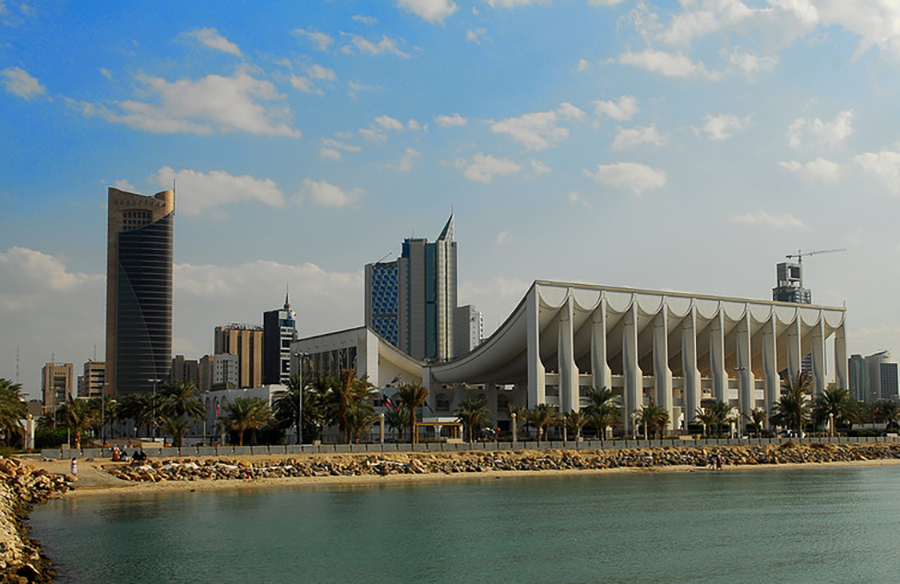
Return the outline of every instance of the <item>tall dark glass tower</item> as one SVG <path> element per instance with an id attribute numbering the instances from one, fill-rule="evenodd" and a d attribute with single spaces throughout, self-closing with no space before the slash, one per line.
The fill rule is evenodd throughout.
<path id="1" fill-rule="evenodd" d="M 115 188 L 108 188 L 107 306 L 106 361 L 108 387 L 105 393 L 119 396 L 153 391 L 158 381 L 169 379 L 171 372 L 172 346 L 174 191 L 164 191 L 150 197 L 125 192 Z"/>

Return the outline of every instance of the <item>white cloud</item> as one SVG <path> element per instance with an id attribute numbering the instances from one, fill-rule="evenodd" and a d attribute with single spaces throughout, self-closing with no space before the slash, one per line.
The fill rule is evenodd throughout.
<path id="1" fill-rule="evenodd" d="M 205 173 L 187 169 L 176 172 L 170 167 L 164 167 L 148 178 L 149 183 L 168 189 L 172 188 L 173 180 L 176 187 L 176 197 L 177 211 L 189 215 L 199 215 L 221 206 L 245 202 L 259 202 L 276 208 L 284 205 L 284 196 L 272 179 L 258 179 L 248 175 L 234 176 L 224 171 L 213 171 Z"/>
<path id="2" fill-rule="evenodd" d="M 359 15 L 355 15 L 351 18 L 356 22 L 358 22 L 366 26 L 373 26 L 378 23 L 378 19 L 374 17 L 368 16 Z"/>
<path id="3" fill-rule="evenodd" d="M 321 95 L 323 92 L 315 88 L 311 79 L 294 75 L 290 75 L 290 82 L 292 86 L 301 91 L 307 93 L 316 93 Z"/>
<path id="4" fill-rule="evenodd" d="M 647 145 L 659 147 L 665 144 L 666 138 L 658 132 L 654 125 L 650 125 L 636 128 L 623 129 L 618 132 L 611 147 L 615 151 L 619 151 L 628 149 L 643 145 Z"/>
<path id="5" fill-rule="evenodd" d="M 361 128 L 358 132 L 362 137 L 368 141 L 373 142 L 382 142 L 387 140 L 386 136 L 376 130 L 365 128 Z"/>
<path id="6" fill-rule="evenodd" d="M 113 75 L 111 71 L 105 68 L 100 68 L 99 70 L 102 75 L 108 80 L 112 79 Z"/>
<path id="7" fill-rule="evenodd" d="M 584 71 L 588 69 L 590 64 L 588 60 L 583 58 L 580 58 L 576 67 L 576 71 L 580 72 Z"/>
<path id="8" fill-rule="evenodd" d="M 443 127 L 459 126 L 463 126 L 467 124 L 467 120 L 464 116 L 463 118 L 459 113 L 455 113 L 453 116 L 440 115 L 435 118 L 435 122 L 439 125 Z"/>
<path id="9" fill-rule="evenodd" d="M 397 120 L 386 115 L 382 115 L 375 119 L 377 124 L 384 128 L 388 130 L 402 131 L 404 129 L 404 125 Z"/>
<path id="10" fill-rule="evenodd" d="M 682 53 L 671 53 L 649 49 L 639 53 L 628 51 L 619 56 L 619 63 L 632 65 L 654 73 L 658 73 L 667 77 L 682 78 L 698 78 L 716 81 L 721 76 L 717 73 L 708 71 L 702 62 L 696 63 Z"/>
<path id="11" fill-rule="evenodd" d="M 900 152 L 888 151 L 882 151 L 879 153 L 865 153 L 854 157 L 853 161 L 863 169 L 868 172 L 873 174 L 882 180 L 890 192 L 895 195 L 900 195 Z"/>
<path id="12" fill-rule="evenodd" d="M 413 119 L 409 119 L 407 123 L 407 127 L 411 130 L 416 131 L 425 129 L 427 131 L 427 126 L 423 127 L 417 120 Z"/>
<path id="13" fill-rule="evenodd" d="M 355 50 L 361 53 L 376 55 L 387 53 L 393 54 L 407 59 L 409 55 L 401 51 L 397 45 L 397 41 L 383 35 L 381 40 L 376 44 L 358 35 L 350 34 L 351 44 L 344 46 L 341 50 L 343 53 L 352 54 Z"/>
<path id="14" fill-rule="evenodd" d="M 748 213 L 741 215 L 737 215 L 730 217 L 730 221 L 736 223 L 768 227 L 778 229 L 809 229 L 803 222 L 789 214 L 772 215 L 764 211 L 758 211 L 754 213 Z"/>
<path id="15" fill-rule="evenodd" d="M 492 182 L 495 175 L 499 175 L 503 176 L 518 173 L 521 169 L 520 165 L 506 158 L 500 159 L 481 153 L 476 153 L 470 162 L 462 159 L 456 161 L 454 165 L 457 168 L 463 170 L 463 175 L 468 179 L 478 182 L 487 183 Z"/>
<path id="16" fill-rule="evenodd" d="M 473 42 L 477 44 L 481 44 L 482 40 L 487 38 L 487 30 L 483 28 L 476 29 L 471 29 L 466 32 L 466 40 L 469 42 Z"/>
<path id="17" fill-rule="evenodd" d="M 114 182 L 114 187 L 120 190 L 133 193 L 137 193 L 138 191 L 128 180 L 124 179 L 119 179 Z"/>
<path id="18" fill-rule="evenodd" d="M 552 172 L 551 168 L 541 161 L 536 159 L 531 159 L 530 164 L 532 173 L 532 176 L 537 177 Z"/>
<path id="19" fill-rule="evenodd" d="M 37 79 L 24 70 L 18 67 L 10 67 L 0 71 L 1 83 L 8 92 L 24 99 L 29 100 L 45 93 L 46 89 L 39 83 Z"/>
<path id="20" fill-rule="evenodd" d="M 570 120 L 579 121 L 585 117 L 584 112 L 568 103 L 563 103 L 556 111 L 530 113 L 514 118 L 509 118 L 492 124 L 492 130 L 496 133 L 504 133 L 530 150 L 538 151 L 557 146 L 569 137 L 569 130 L 558 125 L 559 118 Z"/>
<path id="21" fill-rule="evenodd" d="M 505 245 L 514 240 L 512 236 L 509 232 L 504 230 L 497 234 L 495 242 L 499 246 Z"/>
<path id="22" fill-rule="evenodd" d="M 663 187 L 666 182 L 666 173 L 643 164 L 631 162 L 623 162 L 606 165 L 599 165 L 595 174 L 585 170 L 585 174 L 593 179 L 598 183 L 620 188 L 627 188 L 639 196 L 643 191 Z"/>
<path id="23" fill-rule="evenodd" d="M 309 31 L 302 29 L 295 29 L 294 33 L 308 38 L 316 47 L 319 51 L 327 52 L 332 44 L 334 43 L 334 39 L 327 34 L 310 30 Z"/>
<path id="24" fill-rule="evenodd" d="M 589 0 L 588 3 L 590 5 L 594 5 L 610 7 L 615 6 L 623 2 L 625 0 Z"/>
<path id="25" fill-rule="evenodd" d="M 316 64 L 314 64 L 306 69 L 307 74 L 313 79 L 322 80 L 334 80 L 337 78 L 335 72 L 331 69 L 326 68 Z"/>
<path id="26" fill-rule="evenodd" d="M 344 207 L 352 205 L 358 201 L 364 194 L 363 189 L 358 188 L 346 190 L 324 181 L 314 181 L 306 177 L 299 191 L 294 197 L 294 201 L 298 203 L 309 200 L 320 206 L 327 207 Z"/>
<path id="27" fill-rule="evenodd" d="M 533 4 L 549 4 L 552 0 L 483 0 L 493 8 L 501 7 L 502 8 L 514 8 L 518 6 L 527 6 Z"/>
<path id="28" fill-rule="evenodd" d="M 773 71 L 779 63 L 778 55 L 761 56 L 741 50 L 740 47 L 734 47 L 730 52 L 723 50 L 722 55 L 729 64 L 729 72 L 740 73 L 745 75 L 752 80 L 762 73 L 767 73 Z"/>
<path id="29" fill-rule="evenodd" d="M 300 131 L 275 120 L 291 113 L 286 106 L 266 108 L 261 102 L 281 101 L 283 97 L 270 82 L 256 79 L 242 70 L 230 78 L 212 74 L 197 81 L 182 79 L 171 83 L 161 78 L 140 75 L 137 80 L 143 84 L 142 94 L 151 93 L 157 98 L 155 103 L 128 100 L 117 103 L 118 111 L 96 104 L 70 102 L 88 116 L 99 116 L 111 122 L 124 124 L 136 129 L 156 133 L 185 133 L 210 134 L 214 132 L 243 131 L 251 134 L 277 136 L 301 137 Z"/>
<path id="30" fill-rule="evenodd" d="M 334 149 L 357 153 L 362 151 L 362 148 L 359 146 L 349 144 L 332 139 L 323 139 L 322 142 L 323 146 Z"/>
<path id="31" fill-rule="evenodd" d="M 832 148 L 840 146 L 843 141 L 853 133 L 852 121 L 853 117 L 853 109 L 839 112 L 834 121 L 826 123 L 818 118 L 811 120 L 800 117 L 790 124 L 788 131 L 788 141 L 790 146 L 795 149 L 802 148 L 804 141 L 810 137 L 815 138 L 820 145 Z"/>
<path id="32" fill-rule="evenodd" d="M 592 102 L 595 108 L 596 115 L 600 116 L 604 115 L 618 121 L 627 121 L 632 119 L 634 115 L 640 111 L 638 104 L 638 100 L 632 96 L 622 96 L 615 100 L 604 101 L 600 100 Z"/>
<path id="33" fill-rule="evenodd" d="M 586 208 L 590 209 L 592 208 L 590 204 L 582 194 L 576 191 L 570 191 L 567 196 L 571 203 L 583 206 Z"/>
<path id="34" fill-rule="evenodd" d="M 322 158 L 337 161 L 342 161 L 343 157 L 342 153 L 338 150 L 333 148 L 323 147 L 319 149 L 319 153 Z"/>
<path id="35" fill-rule="evenodd" d="M 724 140 L 730 138 L 736 133 L 747 128 L 751 121 L 751 117 L 741 118 L 732 114 L 720 114 L 716 115 L 708 114 L 703 119 L 702 131 L 706 133 L 707 137 L 711 140 Z"/>
<path id="36" fill-rule="evenodd" d="M 350 89 L 348 93 L 352 99 L 357 99 L 357 92 L 368 91 L 374 91 L 382 89 L 380 86 L 376 86 L 363 84 L 351 81 L 348 85 Z"/>
<path id="37" fill-rule="evenodd" d="M 455 12 L 458 7 L 452 0 L 397 0 L 397 4 L 402 8 L 411 12 L 430 22 L 441 22 Z"/>
<path id="38" fill-rule="evenodd" d="M 0 268 L 7 276 L 15 280 L 15 287 L 21 294 L 38 293 L 42 291 L 70 291 L 84 284 L 99 279 L 103 281 L 103 276 L 92 276 L 85 274 L 68 272 L 63 262 L 59 259 L 41 252 L 21 247 L 10 247 L 6 253 L 0 253 Z M 0 304 L 4 309 L 11 310 L 26 303 L 24 298 L 16 300 L 3 294 Z"/>
<path id="39" fill-rule="evenodd" d="M 787 169 L 796 174 L 802 179 L 808 182 L 836 182 L 841 176 L 843 169 L 841 165 L 823 158 L 819 157 L 811 161 L 804 164 L 796 161 L 790 161 L 780 162 L 779 166 Z"/>
<path id="40" fill-rule="evenodd" d="M 411 170 L 414 164 L 414 161 L 421 156 L 419 152 L 412 148 L 407 148 L 399 164 L 395 165 L 388 164 L 387 167 L 391 169 L 403 172 L 407 172 Z"/>
<path id="41" fill-rule="evenodd" d="M 213 28 L 206 28 L 184 33 L 186 36 L 194 39 L 204 46 L 210 48 L 240 57 L 242 55 L 240 49 L 235 43 L 231 42 L 219 33 L 217 29 Z"/>

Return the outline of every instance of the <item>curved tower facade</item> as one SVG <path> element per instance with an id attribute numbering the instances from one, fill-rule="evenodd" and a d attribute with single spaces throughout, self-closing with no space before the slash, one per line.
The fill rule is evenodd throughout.
<path id="1" fill-rule="evenodd" d="M 154 384 L 169 379 L 171 371 L 172 347 L 174 191 L 163 191 L 151 197 L 125 192 L 115 188 L 108 189 L 107 320 L 106 343 L 107 393 L 118 396 L 154 391 Z"/>

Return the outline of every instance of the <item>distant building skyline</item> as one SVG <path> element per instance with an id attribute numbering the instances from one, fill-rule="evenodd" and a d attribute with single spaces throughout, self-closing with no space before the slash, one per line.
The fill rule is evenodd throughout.
<path id="1" fill-rule="evenodd" d="M 263 383 L 268 384 L 288 383 L 291 373 L 291 343 L 297 339 L 297 317 L 290 304 L 289 292 L 285 293 L 285 302 L 282 308 L 263 313 L 263 351 L 264 355 L 263 372 Z"/>
<path id="2" fill-rule="evenodd" d="M 73 363 L 55 362 L 47 362 L 42 369 L 42 397 L 45 411 L 54 412 L 59 406 L 76 397 L 74 393 L 74 367 Z"/>
<path id="3" fill-rule="evenodd" d="M 237 355 L 238 360 L 237 388 L 252 388 L 262 386 L 263 372 L 263 328 L 257 325 L 241 324 L 231 324 L 231 325 L 215 327 L 214 336 L 215 357 L 221 354 Z"/>
<path id="4" fill-rule="evenodd" d="M 107 393 L 122 396 L 153 391 L 155 380 L 168 380 L 171 375 L 173 316 L 173 252 L 175 195 L 173 190 L 162 191 L 151 197 L 126 192 L 110 187 L 108 191 L 106 346 L 106 367 Z"/>

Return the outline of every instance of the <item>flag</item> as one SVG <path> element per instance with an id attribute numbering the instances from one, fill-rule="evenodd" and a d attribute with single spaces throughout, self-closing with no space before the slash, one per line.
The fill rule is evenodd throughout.
<path id="1" fill-rule="evenodd" d="M 399 408 L 386 396 L 384 396 L 384 405 L 392 408 L 396 411 L 399 411 Z"/>
<path id="2" fill-rule="evenodd" d="M 217 419 L 220 415 L 220 405 L 217 405 L 216 415 Z"/>

